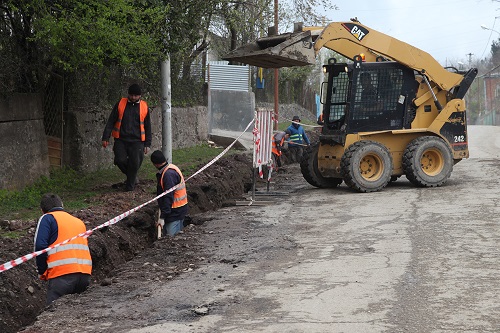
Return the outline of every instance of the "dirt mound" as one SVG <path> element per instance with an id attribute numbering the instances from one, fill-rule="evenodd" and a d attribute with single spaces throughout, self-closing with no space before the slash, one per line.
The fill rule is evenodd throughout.
<path id="1" fill-rule="evenodd" d="M 167 238 L 154 242 L 155 235 L 154 220 L 157 204 L 153 202 L 114 225 L 97 230 L 88 238 L 93 260 L 92 284 L 110 284 L 117 274 L 123 277 L 124 272 L 120 272 L 120 266 L 138 256 L 145 251 L 149 252 L 150 265 L 156 265 L 155 260 L 165 265 L 165 254 L 169 255 L 169 268 L 161 274 L 175 275 L 182 270 L 190 269 L 198 256 L 197 251 L 196 232 L 191 230 L 173 238 Z M 189 215 L 186 222 L 193 225 L 203 223 L 202 213 L 220 208 L 227 200 L 238 197 L 251 189 L 253 176 L 251 157 L 246 153 L 226 157 L 217 162 L 202 173 L 191 179 L 187 184 L 189 205 Z M 44 309 L 46 286 L 37 276 L 35 259 L 0 274 L 0 332 L 10 333 L 16 332 L 22 327 L 31 324 Z M 96 227 L 118 215 L 154 198 L 156 185 L 154 180 L 142 180 L 134 192 L 122 192 L 111 189 L 111 184 L 103 184 L 95 191 L 102 193 L 91 200 L 88 208 L 72 213 L 83 220 L 89 229 Z M 6 238 L 0 239 L 0 261 L 3 263 L 29 253 L 33 252 L 33 238 L 37 221 L 31 221 L 26 227 L 26 234 L 22 237 L 14 240 Z"/>

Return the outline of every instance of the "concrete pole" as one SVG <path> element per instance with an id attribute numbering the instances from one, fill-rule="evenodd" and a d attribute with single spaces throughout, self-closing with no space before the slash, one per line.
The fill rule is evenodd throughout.
<path id="1" fill-rule="evenodd" d="M 167 54 L 167 58 L 161 63 L 161 79 L 162 85 L 161 89 L 162 93 L 162 125 L 163 129 L 162 134 L 162 151 L 164 155 L 169 163 L 173 163 L 172 158 L 172 146 L 171 123 L 171 82 L 170 59 Z"/>
<path id="2" fill-rule="evenodd" d="M 279 88 L 278 84 L 279 76 L 279 72 L 278 68 L 275 68 L 274 71 L 274 116 L 275 120 L 274 125 L 274 130 L 278 130 L 279 110 Z M 279 34 L 278 29 L 278 0 L 274 0 L 274 18 L 275 32 L 277 36 Z"/>

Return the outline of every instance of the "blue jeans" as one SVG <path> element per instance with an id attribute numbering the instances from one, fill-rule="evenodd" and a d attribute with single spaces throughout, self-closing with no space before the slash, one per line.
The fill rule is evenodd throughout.
<path id="1" fill-rule="evenodd" d="M 183 223 L 184 219 L 180 220 L 178 220 L 170 222 L 166 222 L 163 228 L 163 233 L 168 235 L 173 236 L 179 232 L 183 229 Z"/>

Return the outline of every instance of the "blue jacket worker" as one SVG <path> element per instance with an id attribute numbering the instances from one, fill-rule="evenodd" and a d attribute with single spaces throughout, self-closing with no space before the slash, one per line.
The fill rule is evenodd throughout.
<path id="1" fill-rule="evenodd" d="M 173 236 L 182 230 L 184 222 L 188 209 L 188 201 L 186 188 L 183 176 L 180 170 L 177 166 L 168 163 L 164 155 L 160 150 L 156 150 L 151 155 L 151 161 L 158 170 L 156 175 L 157 179 L 157 195 L 166 191 L 179 184 L 181 184 L 175 190 L 157 199 L 160 211 L 160 215 L 157 224 L 161 226 L 164 234 Z"/>
<path id="2" fill-rule="evenodd" d="M 36 257 L 37 269 L 40 279 L 48 281 L 48 289 L 46 303 L 47 305 L 62 296 L 68 294 L 80 293 L 86 290 L 90 282 L 92 267 L 92 261 L 86 237 L 77 237 L 77 238 L 65 244 L 52 249 L 47 252 Z M 86 232 L 86 227 L 84 222 L 64 211 L 62 200 L 56 194 L 48 193 L 42 197 L 40 206 L 43 213 L 38 222 L 36 229 L 34 240 L 34 250 L 37 251 L 43 250 L 52 245 L 61 243 L 66 240 L 78 235 Z"/>
<path id="3" fill-rule="evenodd" d="M 292 119 L 292 124 L 287 128 L 285 132 L 289 134 L 288 149 L 289 149 L 292 162 L 300 162 L 302 158 L 303 150 L 303 145 L 309 145 L 310 143 L 309 139 L 304 129 L 300 124 L 300 117 L 295 115 Z"/>

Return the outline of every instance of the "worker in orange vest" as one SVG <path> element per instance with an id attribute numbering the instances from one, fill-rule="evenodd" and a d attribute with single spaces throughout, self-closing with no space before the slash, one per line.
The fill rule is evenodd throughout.
<path id="1" fill-rule="evenodd" d="M 323 113 L 322 113 L 318 116 L 317 123 L 319 125 L 323 125 L 324 123 L 323 117 Z"/>
<path id="2" fill-rule="evenodd" d="M 54 248 L 43 254 L 36 257 L 37 269 L 40 279 L 49 281 L 46 302 L 47 305 L 62 296 L 66 294 L 80 293 L 86 290 L 89 285 L 92 269 L 92 261 L 86 237 L 77 237 L 77 238 L 65 244 Z M 64 211 L 62 200 L 56 194 L 48 193 L 42 197 L 40 205 L 43 214 L 40 218 L 37 225 L 34 240 L 34 247 L 35 251 L 43 250 L 53 245 L 61 243 L 75 236 L 86 233 L 86 227 L 84 222 Z"/>
<path id="3" fill-rule="evenodd" d="M 157 196 L 176 186 L 178 187 L 173 191 L 168 193 L 157 199 L 160 212 L 157 226 L 159 225 L 165 234 L 173 236 L 182 230 L 184 226 L 184 220 L 188 210 L 188 201 L 186 187 L 182 173 L 177 166 L 168 163 L 164 155 L 160 150 L 156 150 L 151 155 L 151 161 L 158 170 L 156 175 L 157 179 Z"/>
<path id="4" fill-rule="evenodd" d="M 281 159 L 283 146 L 285 141 L 289 138 L 289 134 L 283 131 L 278 131 L 273 135 L 272 142 L 272 152 L 274 160 L 276 161 L 275 166 L 276 171 L 278 171 L 282 167 L 282 163 Z"/>
<path id="5" fill-rule="evenodd" d="M 128 97 L 120 99 L 115 105 L 109 117 L 102 136 L 102 147 L 106 148 L 109 143 L 110 136 L 113 136 L 114 140 L 113 150 L 114 154 L 114 163 L 127 178 L 123 185 L 125 186 L 125 191 L 132 191 L 138 182 L 137 174 L 143 161 L 144 155 L 148 153 L 152 140 L 150 114 L 147 103 L 143 100 L 141 100 L 142 90 L 138 84 L 131 84 L 128 89 Z M 114 187 L 120 187 L 116 183 Z"/>

